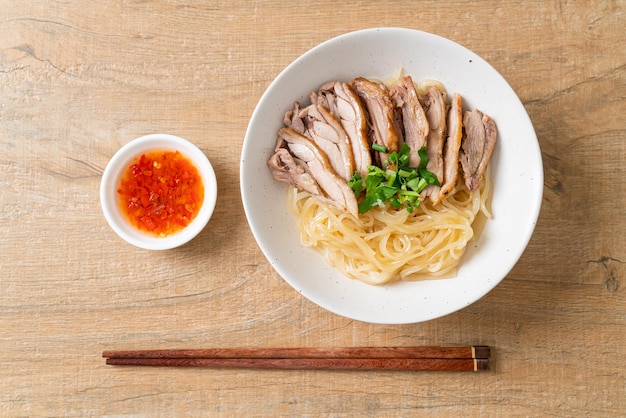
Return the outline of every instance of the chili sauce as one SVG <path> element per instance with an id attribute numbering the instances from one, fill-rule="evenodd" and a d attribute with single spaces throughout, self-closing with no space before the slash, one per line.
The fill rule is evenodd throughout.
<path id="1" fill-rule="evenodd" d="M 119 202 L 122 211 L 130 223 L 139 230 L 161 237 L 168 236 L 185 228 L 196 216 L 201 208 L 204 197 L 204 186 L 197 168 L 185 157 L 179 151 L 150 151 L 143 154 L 132 161 L 122 175 L 118 190 Z"/>

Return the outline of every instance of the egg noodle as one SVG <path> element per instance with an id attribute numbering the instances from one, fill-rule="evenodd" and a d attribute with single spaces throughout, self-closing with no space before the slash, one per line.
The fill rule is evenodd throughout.
<path id="1" fill-rule="evenodd" d="M 291 186 L 288 195 L 289 210 L 296 214 L 302 245 L 318 250 L 325 258 L 327 263 L 348 277 L 377 285 L 399 280 L 416 280 L 453 276 L 470 240 L 480 232 L 480 226 L 484 220 L 491 217 L 489 203 L 493 187 L 489 165 L 479 189 L 472 193 L 468 190 L 459 176 L 456 190 L 436 206 L 431 206 L 429 198 L 411 213 L 404 209 L 398 209 L 391 206 L 373 208 L 358 218 Z"/>

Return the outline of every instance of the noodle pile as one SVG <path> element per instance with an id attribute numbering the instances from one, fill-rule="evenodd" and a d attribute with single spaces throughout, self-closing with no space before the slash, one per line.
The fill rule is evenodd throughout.
<path id="1" fill-rule="evenodd" d="M 478 217 L 491 218 L 488 205 L 492 191 L 492 182 L 488 168 L 479 190 L 471 193 L 459 178 L 456 191 L 434 207 L 427 200 L 411 213 L 404 209 L 398 209 L 389 205 L 372 209 L 357 218 L 317 199 L 308 194 L 293 187 L 289 188 L 288 201 L 289 209 L 296 215 L 302 244 L 315 249 L 321 253 L 329 264 L 348 277 L 377 285 L 399 280 L 417 280 L 429 278 L 453 276 L 469 242 L 476 233 L 472 227 Z"/>

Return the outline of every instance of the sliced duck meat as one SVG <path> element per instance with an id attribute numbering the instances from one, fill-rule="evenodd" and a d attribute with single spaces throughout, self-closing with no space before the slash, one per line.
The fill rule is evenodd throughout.
<path id="1" fill-rule="evenodd" d="M 286 148 L 278 148 L 267 162 L 274 179 L 278 181 L 282 181 L 288 183 L 301 190 L 306 191 L 314 195 L 321 195 L 321 192 L 316 181 L 308 170 L 306 164 L 302 161 L 293 157 Z"/>
<path id="2" fill-rule="evenodd" d="M 311 102 L 323 106 L 330 111 L 333 116 L 339 120 L 349 139 L 351 146 L 356 171 L 360 173 L 363 179 L 367 173 L 367 169 L 372 163 L 369 144 L 367 137 L 367 121 L 366 114 L 356 93 L 347 83 L 341 82 L 328 82 L 321 86 L 318 92 L 311 93 Z"/>
<path id="3" fill-rule="evenodd" d="M 401 142 L 394 117 L 394 107 L 388 90 L 382 86 L 367 79 L 362 77 L 358 77 L 352 81 L 352 86 L 355 91 L 364 104 L 369 116 L 368 124 L 369 128 L 368 135 L 368 142 L 371 144 L 377 144 L 386 148 L 388 152 L 375 152 L 373 155 L 373 161 L 380 165 L 387 160 L 387 154 L 399 150 Z"/>
<path id="4" fill-rule="evenodd" d="M 284 117 L 283 122 L 285 126 L 293 129 L 300 134 L 304 134 L 305 127 L 302 118 L 302 109 L 299 103 L 295 101 L 293 110 L 287 111 Z"/>
<path id="5" fill-rule="evenodd" d="M 290 128 L 281 128 L 278 133 L 279 137 L 278 142 L 280 144 L 284 142 L 292 155 L 297 159 L 306 164 L 307 171 L 314 178 L 321 191 L 314 196 L 323 201 L 332 203 L 342 210 L 346 211 L 358 217 L 358 204 L 353 191 L 348 185 L 346 181 L 337 174 L 331 166 L 325 153 L 309 138 L 301 134 Z M 295 184 L 291 183 L 295 187 L 299 187 Z"/>
<path id="6" fill-rule="evenodd" d="M 429 124 L 429 133 L 427 141 L 427 153 L 429 160 L 427 167 L 428 170 L 436 175 L 440 183 L 443 184 L 443 159 L 442 155 L 444 142 L 446 131 L 446 108 L 442 93 L 435 87 L 431 87 L 427 94 L 420 96 L 420 101 L 425 111 Z M 440 187 L 432 185 L 426 187 L 422 195 L 430 197 L 431 201 L 437 201 Z"/>
<path id="7" fill-rule="evenodd" d="M 452 99 L 450 108 L 447 117 L 447 136 L 443 150 L 443 181 L 437 199 L 432 203 L 437 204 L 455 190 L 458 177 L 459 167 L 459 153 L 463 132 L 463 123 L 462 125 L 463 116 L 462 112 L 463 106 L 461 96 L 456 92 Z"/>
<path id="8" fill-rule="evenodd" d="M 331 166 L 344 180 L 348 180 L 352 177 L 355 170 L 355 166 L 351 143 L 346 132 L 339 121 L 323 106 L 312 104 L 301 111 L 301 115 L 304 122 L 304 134 L 315 142 L 327 156 Z"/>
<path id="9" fill-rule="evenodd" d="M 340 122 L 323 106 L 314 103 L 304 109 L 296 102 L 293 109 L 285 113 L 284 120 L 285 126 L 295 130 L 297 132 L 311 138 L 326 153 L 331 165 L 342 178 L 349 180 L 353 175 L 355 168 L 354 158 L 350 141 Z"/>
<path id="10" fill-rule="evenodd" d="M 403 139 L 410 149 L 410 165 L 413 167 L 418 167 L 420 163 L 420 158 L 418 154 L 418 150 L 427 145 L 427 141 L 430 129 L 428 120 L 419 99 L 419 97 L 412 79 L 409 75 L 401 78 L 399 85 L 393 86 L 392 93 L 396 107 L 400 111 L 403 129 Z"/>
<path id="11" fill-rule="evenodd" d="M 463 171 L 466 186 L 473 192 L 480 186 L 487 165 L 495 147 L 497 132 L 495 122 L 487 115 L 476 109 L 476 110 L 465 112 L 463 119 L 464 130 L 464 134 L 461 145 L 460 156 L 460 161 Z"/>
<path id="12" fill-rule="evenodd" d="M 336 107 L 336 95 L 334 91 L 335 86 L 336 82 L 332 81 L 329 81 L 320 86 L 319 90 L 311 92 L 310 97 L 311 103 L 321 105 L 327 109 L 338 119 L 340 119 L 338 111 Z"/>

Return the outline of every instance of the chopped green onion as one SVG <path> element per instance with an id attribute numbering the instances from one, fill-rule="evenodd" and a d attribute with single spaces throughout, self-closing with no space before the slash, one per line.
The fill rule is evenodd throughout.
<path id="1" fill-rule="evenodd" d="M 388 148 L 385 146 L 380 144 L 374 143 L 371 148 L 375 151 L 386 153 L 388 152 Z"/>
<path id="2" fill-rule="evenodd" d="M 356 171 L 348 183 L 359 200 L 359 213 L 364 213 L 376 206 L 383 206 L 387 202 L 394 207 L 399 208 L 404 206 L 408 212 L 412 213 L 414 209 L 420 205 L 419 194 L 429 185 L 440 185 L 437 176 L 426 168 L 429 160 L 426 151 L 426 146 L 417 151 L 420 158 L 420 167 L 413 167 L 409 166 L 410 154 L 410 147 L 403 142 L 399 152 L 394 151 L 388 154 L 387 159 L 383 163 L 383 168 L 373 165 L 369 166 L 367 175 L 363 178 Z M 372 144 L 372 150 L 386 153 L 389 149 L 379 144 Z"/>

